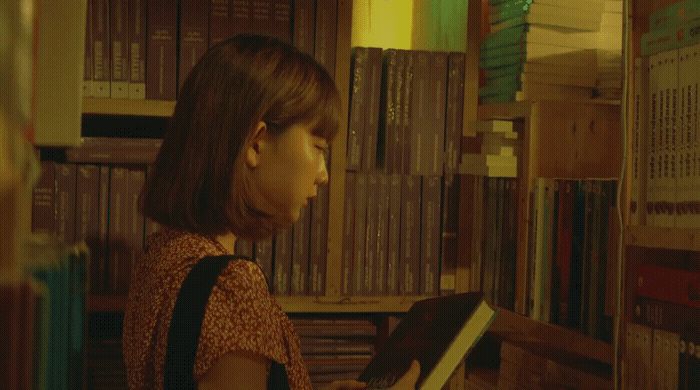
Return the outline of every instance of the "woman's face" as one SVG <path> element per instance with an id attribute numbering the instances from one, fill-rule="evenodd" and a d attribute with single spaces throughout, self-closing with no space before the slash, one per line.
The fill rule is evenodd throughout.
<path id="1" fill-rule="evenodd" d="M 264 122 L 260 122 L 255 133 L 253 140 L 248 148 L 246 157 L 248 164 L 252 169 L 253 178 L 257 191 L 258 196 L 262 197 L 265 205 L 272 206 L 279 216 L 286 219 L 291 223 L 295 222 L 300 216 L 301 208 L 308 205 L 308 200 L 317 196 L 317 186 L 327 184 L 328 178 L 326 159 L 329 145 L 325 139 L 312 135 L 312 125 L 294 125 L 275 136 L 266 131 Z"/>

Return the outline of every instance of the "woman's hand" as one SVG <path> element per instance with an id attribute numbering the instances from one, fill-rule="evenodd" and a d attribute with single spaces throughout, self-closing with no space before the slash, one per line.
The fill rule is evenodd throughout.
<path id="1" fill-rule="evenodd" d="M 414 360 L 408 370 L 395 384 L 386 390 L 414 390 L 415 386 L 420 374 L 420 365 L 418 361 Z M 325 390 L 357 390 L 364 389 L 367 387 L 365 383 L 352 380 L 346 381 L 337 381 L 330 384 Z"/>

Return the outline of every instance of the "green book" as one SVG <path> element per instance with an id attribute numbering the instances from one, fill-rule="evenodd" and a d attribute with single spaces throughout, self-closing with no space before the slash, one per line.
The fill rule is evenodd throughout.
<path id="1" fill-rule="evenodd" d="M 490 15 L 497 15 L 508 12 L 514 10 L 528 10 L 533 1 L 534 0 L 513 0 L 511 1 L 506 1 L 496 5 L 492 5 L 489 10 Z"/>
<path id="2" fill-rule="evenodd" d="M 482 44 L 481 48 L 482 52 L 497 48 L 516 44 L 520 44 L 526 40 L 528 28 L 528 25 L 521 25 L 502 30 L 488 35 Z"/>
<path id="3" fill-rule="evenodd" d="M 483 58 L 480 59 L 480 67 L 483 69 L 492 69 L 522 64 L 526 58 L 526 54 L 522 53 L 519 54 L 501 57 Z"/>

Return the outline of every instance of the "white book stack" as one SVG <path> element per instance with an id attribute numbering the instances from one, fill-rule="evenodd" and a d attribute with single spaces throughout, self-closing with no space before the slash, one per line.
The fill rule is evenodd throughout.
<path id="1" fill-rule="evenodd" d="M 517 163 L 518 135 L 513 129 L 513 122 L 509 121 L 494 120 L 490 121 L 476 121 L 472 123 L 473 127 L 482 140 L 481 147 L 481 153 L 463 153 L 460 166 L 460 173 L 472 175 L 494 177 L 517 177 Z"/>
<path id="2" fill-rule="evenodd" d="M 622 36 L 623 22 L 622 18 L 623 4 L 623 0 L 605 0 L 604 7 L 604 11 L 602 15 L 600 29 L 598 33 L 597 62 L 598 73 L 597 86 L 598 96 L 605 99 L 620 99 L 622 95 Z"/>

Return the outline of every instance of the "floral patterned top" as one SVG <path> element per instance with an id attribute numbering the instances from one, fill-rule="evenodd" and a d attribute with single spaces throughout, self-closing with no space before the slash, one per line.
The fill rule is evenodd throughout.
<path id="1" fill-rule="evenodd" d="M 204 257 L 230 254 L 216 239 L 201 235 L 164 228 L 148 238 L 145 254 L 132 269 L 128 301 L 125 313 L 122 343 L 129 389 L 162 389 L 168 330 L 178 292 L 182 283 L 195 263 Z M 247 351 L 259 354 L 285 365 L 291 389 L 311 389 L 311 382 L 301 354 L 299 340 L 289 319 L 269 291 L 263 272 L 255 263 L 244 260 L 233 260 L 224 268 L 212 291 L 206 308 L 195 360 L 194 373 L 195 378 L 198 382 L 207 370 L 223 355 L 232 351 Z"/>

